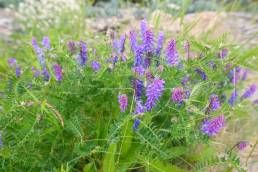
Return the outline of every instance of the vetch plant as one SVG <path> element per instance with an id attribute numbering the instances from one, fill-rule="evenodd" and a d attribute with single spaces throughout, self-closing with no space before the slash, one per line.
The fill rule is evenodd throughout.
<path id="1" fill-rule="evenodd" d="M 234 114 L 236 109 L 247 106 L 252 108 L 255 104 L 248 103 L 250 97 L 256 92 L 256 86 L 252 85 L 244 91 L 241 83 L 246 82 L 240 78 L 247 77 L 240 65 L 231 60 L 230 48 L 225 49 L 217 44 L 208 46 L 191 39 L 187 40 L 180 38 L 166 38 L 166 34 L 162 32 L 155 33 L 148 25 L 147 20 L 142 20 L 139 34 L 136 29 L 119 37 L 112 32 L 110 43 L 100 40 L 93 44 L 82 38 L 78 40 L 67 40 L 57 44 L 46 36 L 39 42 L 33 37 L 30 49 L 31 59 L 38 59 L 31 65 L 25 65 L 12 56 L 6 63 L 10 66 L 6 74 L 2 74 L 0 101 L 1 110 L 0 121 L 0 156 L 1 168 L 6 171 L 51 171 L 68 169 L 66 171 L 102 171 L 106 172 L 127 171 L 178 171 L 201 170 L 217 164 L 225 164 L 220 168 L 243 170 L 236 153 L 236 149 L 217 150 L 214 146 L 214 152 L 205 159 L 194 158 L 208 150 L 202 145 L 209 145 L 218 137 L 225 135 L 231 120 L 238 117 Z M 241 150 L 245 148 L 248 142 L 233 143 Z M 235 72 L 238 72 L 234 80 Z"/>

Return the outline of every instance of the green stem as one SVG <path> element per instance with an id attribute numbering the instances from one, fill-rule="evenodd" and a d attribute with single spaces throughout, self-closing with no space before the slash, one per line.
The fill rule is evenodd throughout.
<path id="1" fill-rule="evenodd" d="M 246 160 L 245 164 L 247 167 L 248 161 L 253 153 L 255 149 L 255 147 L 256 147 L 258 143 L 258 139 L 257 139 L 249 154 Z"/>

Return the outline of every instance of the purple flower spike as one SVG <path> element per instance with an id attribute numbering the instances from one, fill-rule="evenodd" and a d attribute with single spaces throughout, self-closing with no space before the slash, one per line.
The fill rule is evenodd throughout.
<path id="1" fill-rule="evenodd" d="M 42 43 L 43 47 L 49 50 L 51 49 L 50 42 L 50 41 L 49 37 L 45 36 L 44 38 L 43 36 Z"/>
<path id="2" fill-rule="evenodd" d="M 76 46 L 74 41 L 68 41 L 67 44 L 68 51 L 71 53 L 75 53 L 76 49 Z"/>
<path id="3" fill-rule="evenodd" d="M 151 58 L 147 57 L 144 59 L 143 66 L 145 69 L 150 67 L 151 63 Z"/>
<path id="4" fill-rule="evenodd" d="M 136 52 L 138 44 L 137 41 L 137 36 L 134 30 L 132 30 L 131 32 L 130 30 L 130 35 L 129 35 L 131 50 L 132 52 Z"/>
<path id="5" fill-rule="evenodd" d="M 184 98 L 184 90 L 181 88 L 178 87 L 174 89 L 171 96 L 171 100 L 176 103 L 182 103 Z"/>
<path id="6" fill-rule="evenodd" d="M 163 32 L 159 32 L 159 34 L 157 40 L 157 44 L 156 53 L 155 51 L 156 56 L 160 56 L 162 48 L 163 48 L 164 38 L 164 33 Z"/>
<path id="7" fill-rule="evenodd" d="M 245 149 L 249 144 L 249 142 L 247 141 L 241 141 L 237 144 L 237 148 L 241 151 Z"/>
<path id="8" fill-rule="evenodd" d="M 228 99 L 228 103 L 232 106 L 234 106 L 236 100 L 238 96 L 238 94 L 237 90 L 233 90 L 233 91 L 229 100 Z"/>
<path id="9" fill-rule="evenodd" d="M 220 58 L 222 58 L 222 59 L 226 57 L 228 53 L 228 49 L 224 48 L 220 51 L 219 56 L 220 54 Z"/>
<path id="10" fill-rule="evenodd" d="M 92 61 L 91 65 L 94 71 L 97 72 L 100 68 L 101 66 L 99 62 L 97 61 Z"/>
<path id="11" fill-rule="evenodd" d="M 187 84 L 190 79 L 190 77 L 188 76 L 183 76 L 185 77 L 181 80 L 181 84 L 184 86 Z"/>
<path id="12" fill-rule="evenodd" d="M 167 64 L 170 66 L 174 66 L 178 64 L 178 53 L 176 47 L 176 41 L 172 39 L 168 44 L 166 52 L 166 56 Z"/>
<path id="13" fill-rule="evenodd" d="M 44 75 L 44 80 L 47 81 L 51 80 L 50 79 L 50 75 L 46 68 L 44 68 L 42 72 L 43 77 Z"/>
<path id="14" fill-rule="evenodd" d="M 144 36 L 148 28 L 148 25 L 146 19 L 142 20 L 140 24 L 142 37 L 144 41 Z"/>
<path id="15" fill-rule="evenodd" d="M 16 68 L 15 72 L 16 70 L 16 77 L 20 77 L 21 75 L 21 67 L 17 65 Z"/>
<path id="16" fill-rule="evenodd" d="M 46 68 L 45 57 L 43 49 L 40 48 L 38 44 L 36 39 L 34 38 L 32 38 L 32 45 L 34 49 L 35 53 L 37 53 L 37 55 L 39 63 L 44 70 L 45 66 Z"/>
<path id="17" fill-rule="evenodd" d="M 37 52 L 37 50 L 39 47 L 39 46 L 37 42 L 36 38 L 32 38 L 31 43 L 33 47 L 35 52 Z"/>
<path id="18" fill-rule="evenodd" d="M 219 107 L 220 109 L 220 102 L 218 96 L 216 94 L 212 94 L 210 97 L 210 104 L 209 105 L 210 109 L 214 111 L 218 109 Z"/>
<path id="19" fill-rule="evenodd" d="M 152 71 L 148 71 L 145 73 L 147 81 L 150 82 L 152 81 L 154 77 L 152 73 L 150 72 Z"/>
<path id="20" fill-rule="evenodd" d="M 198 67 L 195 71 L 201 76 L 202 80 L 207 80 L 207 77 L 205 72 L 199 68 Z"/>
<path id="21" fill-rule="evenodd" d="M 134 132 L 135 131 L 139 129 L 140 122 L 141 122 L 137 117 L 134 121 L 133 128 Z"/>
<path id="22" fill-rule="evenodd" d="M 134 66 L 138 66 L 142 65 L 143 61 L 143 47 L 139 45 L 140 46 L 136 46 L 135 49 L 134 53 L 135 52 Z"/>
<path id="23" fill-rule="evenodd" d="M 119 48 L 121 55 L 123 53 L 125 49 L 125 44 L 126 36 L 124 33 L 123 35 L 121 35 L 119 44 Z"/>
<path id="24" fill-rule="evenodd" d="M 60 82 L 63 78 L 62 68 L 59 64 L 55 64 L 53 68 L 54 68 L 55 76 L 56 76 L 56 80 Z"/>
<path id="25" fill-rule="evenodd" d="M 120 94 L 119 96 L 118 94 L 118 99 L 120 106 L 120 110 L 121 112 L 125 112 L 126 109 L 128 104 L 128 99 L 126 95 L 124 94 Z"/>
<path id="26" fill-rule="evenodd" d="M 145 72 L 145 70 L 142 66 L 138 66 L 133 68 L 135 73 L 139 75 L 139 76 L 143 76 Z"/>
<path id="27" fill-rule="evenodd" d="M 244 93 L 241 97 L 241 99 L 246 99 L 252 96 L 256 91 L 256 89 L 257 89 L 255 84 L 254 84 L 250 86 Z"/>
<path id="28" fill-rule="evenodd" d="M 40 73 L 40 71 L 38 70 L 33 66 L 31 69 L 33 73 L 34 78 L 35 78 L 39 77 Z"/>
<path id="29" fill-rule="evenodd" d="M 210 120 L 206 119 L 203 122 L 201 127 L 201 131 L 205 134 L 211 137 L 212 136 L 216 135 L 217 134 L 224 128 L 225 124 L 225 119 L 224 115 L 220 115 L 220 116 L 214 118 Z"/>
<path id="30" fill-rule="evenodd" d="M 257 99 L 253 101 L 253 105 L 258 105 L 258 99 Z"/>
<path id="31" fill-rule="evenodd" d="M 87 50 L 87 46 L 85 42 L 81 41 L 80 42 L 80 54 L 78 60 L 79 64 L 82 66 L 86 65 L 87 59 L 88 61 Z"/>
<path id="32" fill-rule="evenodd" d="M 15 66 L 17 61 L 16 60 L 15 58 L 9 58 L 8 61 L 8 63 L 10 67 L 14 67 Z"/>
<path id="33" fill-rule="evenodd" d="M 136 101 L 137 100 L 138 100 L 142 97 L 143 93 L 144 85 L 142 80 L 135 78 L 133 78 L 132 81 L 132 86 L 135 92 Z"/>
<path id="34" fill-rule="evenodd" d="M 147 85 L 146 92 L 147 99 L 146 102 L 146 107 L 147 111 L 149 111 L 154 107 L 161 96 L 164 90 L 164 86 L 165 82 L 164 80 L 158 78 L 154 78 L 152 82 Z"/>
<path id="35" fill-rule="evenodd" d="M 134 114 L 141 114 L 145 112 L 145 107 L 143 106 L 141 101 L 139 99 L 137 102 L 136 100 L 136 105 L 135 109 Z"/>
<path id="36" fill-rule="evenodd" d="M 144 35 L 143 39 L 144 51 L 147 53 L 152 53 L 154 49 L 154 33 L 150 30 L 152 29 L 147 29 Z"/>

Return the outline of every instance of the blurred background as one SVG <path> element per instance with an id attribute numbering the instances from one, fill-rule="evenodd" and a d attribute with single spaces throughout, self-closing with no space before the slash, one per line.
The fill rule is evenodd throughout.
<path id="1" fill-rule="evenodd" d="M 30 42 L 31 37 L 41 37 L 47 35 L 55 42 L 54 36 L 62 39 L 66 39 L 94 38 L 104 36 L 113 31 L 121 33 L 126 33 L 132 28 L 139 28 L 139 21 L 146 18 L 151 26 L 155 30 L 159 29 L 164 31 L 167 37 L 175 37 L 179 35 L 185 38 L 195 38 L 204 42 L 218 38 L 225 39 L 225 45 L 229 47 L 237 45 L 241 46 L 243 50 L 253 49 L 257 49 L 258 43 L 258 0 L 0 0 L 0 49 L 1 59 L 7 58 L 11 55 L 25 62 L 30 62 L 30 59 L 26 59 L 26 53 L 22 57 L 21 48 L 23 42 Z M 254 144 L 258 136 L 258 132 L 252 127 L 257 125 L 257 114 L 253 111 L 253 118 L 246 119 L 242 121 L 236 121 L 232 123 L 230 131 L 235 134 L 229 134 L 219 139 L 227 140 L 233 143 L 242 136 L 237 135 L 239 130 L 245 130 L 245 138 Z M 250 76 L 246 84 L 254 83 L 258 84 L 258 75 L 257 71 L 258 67 L 257 64 L 244 64 L 250 68 Z M 258 149 L 256 148 L 255 153 L 252 155 L 249 166 L 249 171 L 258 171 Z M 241 154 L 242 158 L 246 158 L 250 148 Z M 5 67 L 1 63 L 0 72 Z M 258 100 L 258 94 L 252 98 Z M 19 56 L 17 54 L 19 49 Z"/>

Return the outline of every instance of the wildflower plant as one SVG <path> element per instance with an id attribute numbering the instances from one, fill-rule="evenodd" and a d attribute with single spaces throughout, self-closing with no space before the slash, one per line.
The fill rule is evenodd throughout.
<path id="1" fill-rule="evenodd" d="M 30 51 L 32 63 L 22 63 L 16 58 L 12 57 L 4 63 L 9 64 L 7 72 L 2 74 L 0 101 L 1 110 L 0 119 L 0 160 L 1 168 L 10 171 L 50 171 L 61 170 L 65 168 L 69 171 L 102 171 L 107 172 L 140 170 L 145 171 L 177 171 L 200 170 L 207 164 L 202 159 L 194 158 L 198 156 L 197 147 L 201 153 L 207 150 L 199 145 L 209 144 L 212 140 L 224 134 L 233 116 L 234 110 L 240 104 L 252 107 L 247 102 L 256 90 L 256 86 L 252 85 L 245 90 L 240 86 L 241 81 L 232 83 L 232 76 L 230 72 L 237 65 L 230 54 L 230 48 L 225 52 L 225 48 L 213 43 L 212 49 L 194 40 L 186 40 L 168 37 L 162 32 L 155 33 L 145 19 L 141 24 L 141 32 L 133 30 L 117 38 L 113 35 L 110 42 L 99 41 L 89 44 L 88 40 L 81 38 L 77 40 L 54 41 L 47 37 L 42 38 L 42 45 L 32 37 L 32 45 L 25 51 Z M 224 162 L 227 167 L 243 170 L 233 150 L 227 152 L 227 158 L 218 156 L 217 152 L 210 156 L 213 163 Z M 237 91 L 243 96 L 237 96 L 235 84 L 239 84 Z M 243 145 L 238 144 L 239 149 L 243 149 Z M 215 67 L 209 66 L 212 60 Z M 186 51 L 185 42 L 187 42 L 187 54 Z"/>

